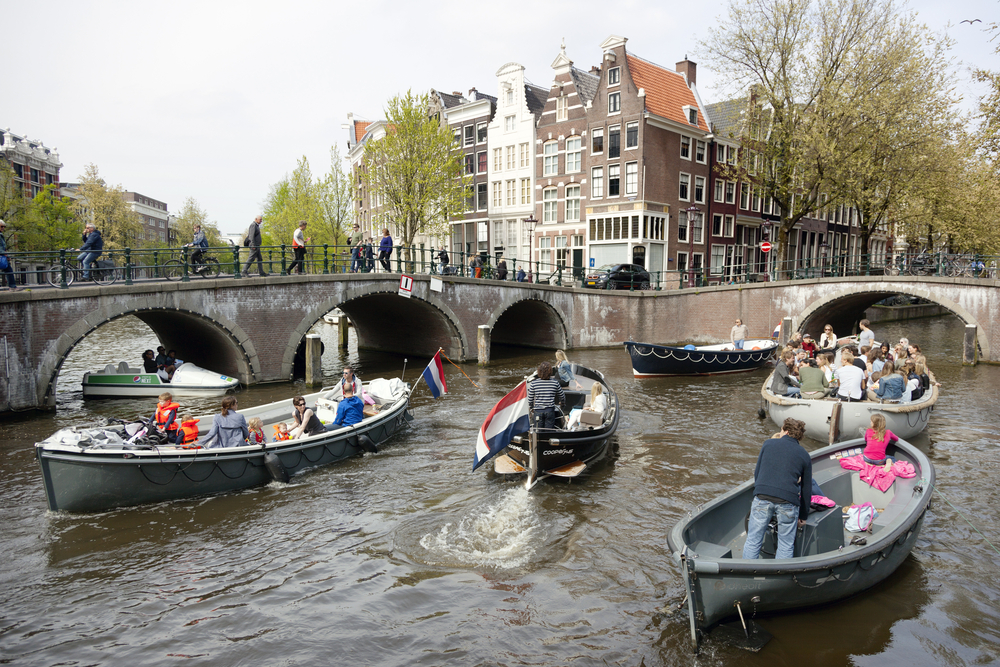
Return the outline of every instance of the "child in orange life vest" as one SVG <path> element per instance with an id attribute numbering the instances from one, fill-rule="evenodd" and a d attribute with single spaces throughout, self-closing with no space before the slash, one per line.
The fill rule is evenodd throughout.
<path id="1" fill-rule="evenodd" d="M 282 441 L 289 440 L 292 438 L 288 432 L 288 428 L 286 423 L 282 422 L 274 426 L 275 432 L 274 441 Z"/>
<path id="2" fill-rule="evenodd" d="M 248 423 L 249 431 L 249 436 L 246 441 L 251 445 L 261 445 L 266 444 L 267 440 L 264 434 L 262 421 L 258 416 L 250 419 Z"/>
<path id="3" fill-rule="evenodd" d="M 197 425 L 200 420 L 194 418 L 189 415 L 185 415 L 180 418 L 181 426 L 180 428 L 182 440 L 180 444 L 189 444 L 194 442 L 198 439 L 199 433 L 199 429 Z"/>
<path id="4" fill-rule="evenodd" d="M 178 430 L 177 413 L 180 404 L 173 401 L 172 393 L 168 392 L 164 392 L 158 396 L 158 402 L 156 410 L 150 420 L 151 424 L 155 425 L 156 429 L 166 434 L 168 443 L 174 443 L 178 442 L 178 435 L 183 436 Z"/>

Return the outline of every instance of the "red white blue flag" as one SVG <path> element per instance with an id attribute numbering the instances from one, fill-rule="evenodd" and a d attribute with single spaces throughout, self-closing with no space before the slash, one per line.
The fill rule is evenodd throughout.
<path id="1" fill-rule="evenodd" d="M 441 395 L 447 393 L 447 387 L 445 379 L 439 350 L 434 356 L 429 364 L 422 373 L 423 378 L 429 387 L 432 394 L 435 399 L 440 398 Z"/>
<path id="2" fill-rule="evenodd" d="M 782 322 L 780 321 L 779 321 L 772 333 L 772 338 L 776 340 L 779 337 L 781 329 Z"/>
<path id="3" fill-rule="evenodd" d="M 523 381 L 496 404 L 483 423 L 478 438 L 474 460 L 473 470 L 506 447 L 514 435 L 528 431 L 530 425 L 528 411 L 526 383 Z"/>

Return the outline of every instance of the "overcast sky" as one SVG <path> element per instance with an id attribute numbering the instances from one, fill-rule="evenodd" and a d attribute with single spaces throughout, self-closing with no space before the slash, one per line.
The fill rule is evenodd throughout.
<path id="1" fill-rule="evenodd" d="M 95 163 L 106 181 L 166 202 L 171 212 L 178 213 L 185 198 L 194 197 L 224 233 L 242 230 L 257 213 L 271 185 L 293 170 L 299 157 L 307 156 L 315 176 L 329 171 L 329 148 L 336 143 L 345 154 L 347 113 L 373 120 L 382 117 L 386 99 L 405 90 L 482 91 L 496 96 L 496 72 L 505 62 L 521 62 L 530 81 L 546 87 L 552 80 L 551 66 L 564 37 L 568 56 L 583 70 L 601 62 L 599 44 L 611 34 L 627 37 L 629 52 L 671 68 L 688 53 L 695 61 L 696 45 L 727 6 L 723 0 L 666 3 L 646 1 L 595 2 L 587 0 L 524 3 L 416 2 L 258 2 L 175 1 L 168 3 L 58 0 L 48 3 L 4 2 L 0 126 L 58 149 L 62 163 L 61 181 L 76 181 L 87 163 Z M 922 20 L 938 31 L 950 23 L 956 58 L 964 62 L 957 88 L 968 100 L 980 94 L 967 73 L 969 64 L 1000 70 L 1000 65 L 981 23 L 969 26 L 962 19 L 992 20 L 1000 7 L 996 0 L 913 0 Z M 705 103 L 718 102 L 711 71 L 701 65 L 697 83 Z"/>

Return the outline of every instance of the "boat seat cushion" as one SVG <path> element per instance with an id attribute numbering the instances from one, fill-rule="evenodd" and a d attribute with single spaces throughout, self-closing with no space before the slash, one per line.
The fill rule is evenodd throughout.
<path id="1" fill-rule="evenodd" d="M 131 373 L 127 362 L 123 361 L 118 364 L 118 373 L 123 374 L 127 374 Z"/>

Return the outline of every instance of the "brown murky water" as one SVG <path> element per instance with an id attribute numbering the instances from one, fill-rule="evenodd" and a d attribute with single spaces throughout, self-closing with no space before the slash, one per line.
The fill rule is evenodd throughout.
<path id="1" fill-rule="evenodd" d="M 764 372 L 707 378 L 636 381 L 623 349 L 572 352 L 572 360 L 604 370 L 619 393 L 624 410 L 616 457 L 575 483 L 542 483 L 532 491 L 470 470 L 476 431 L 489 408 L 532 366 L 550 354 L 524 350 L 495 350 L 498 363 L 487 370 L 462 367 L 481 386 L 477 390 L 453 366 L 445 365 L 451 395 L 435 402 L 423 386 L 413 396 L 413 425 L 379 452 L 244 493 L 87 515 L 48 513 L 31 445 L 64 424 L 152 412 L 152 401 L 82 401 L 78 384 L 84 370 L 130 359 L 156 341 L 136 320 L 122 320 L 98 330 L 75 350 L 62 373 L 58 413 L 5 422 L 0 452 L 0 543 L 7 558 L 0 572 L 0 660 L 20 665 L 231 665 L 235 664 L 484 665 L 704 665 L 985 664 L 1000 661 L 1000 557 L 966 521 L 1000 545 L 996 484 L 1000 422 L 1000 367 L 961 367 L 962 325 L 950 318 L 881 326 L 876 333 L 895 339 L 904 332 L 926 351 L 945 391 L 926 433 L 916 440 L 937 466 L 939 491 L 913 554 L 889 580 L 851 601 L 762 620 L 775 639 L 759 654 L 748 654 L 709 638 L 697 659 L 690 654 L 685 615 L 673 612 L 683 593 L 666 547 L 665 534 L 682 513 L 750 476 L 760 444 L 775 428 L 755 418 Z M 364 352 L 338 356 L 330 328 L 324 369 L 334 376 L 347 358 L 365 378 L 400 374 L 402 357 Z M 297 391 L 293 384 L 252 388 L 241 395 L 241 405 L 264 403 Z M 216 409 L 218 398 L 185 404 L 197 413 Z M 425 360 L 410 362 L 405 377 L 413 381 Z"/>

